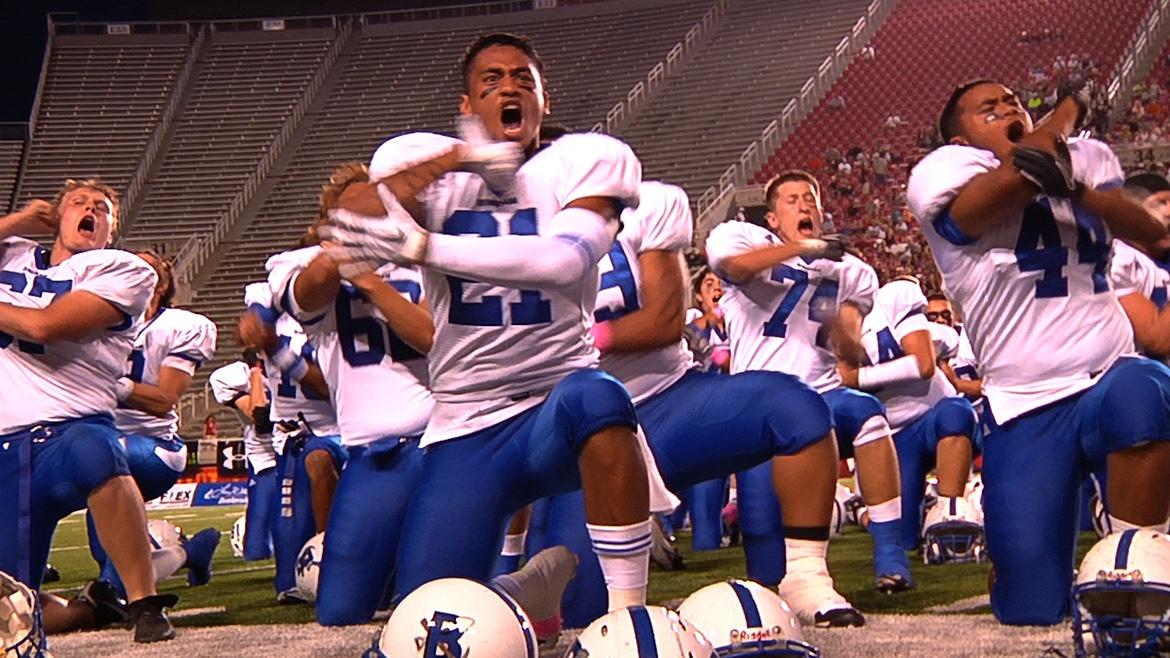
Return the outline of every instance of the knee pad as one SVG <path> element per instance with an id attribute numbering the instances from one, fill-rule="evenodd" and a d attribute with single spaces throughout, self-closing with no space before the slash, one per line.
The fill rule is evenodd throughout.
<path id="1" fill-rule="evenodd" d="M 976 416 L 973 405 L 966 398 L 952 397 L 939 401 L 936 406 L 937 417 L 936 415 L 935 435 L 940 438 L 952 436 L 964 436 L 974 440 L 976 428 Z"/>
<path id="2" fill-rule="evenodd" d="M 869 418 L 863 422 L 854 436 L 852 444 L 854 448 L 891 436 L 891 431 L 887 420 L 884 415 L 876 415 Z"/>
<path id="3" fill-rule="evenodd" d="M 637 418 L 630 395 L 623 385 L 609 374 L 599 370 L 581 370 L 570 374 L 555 387 L 548 401 L 555 404 L 559 423 L 568 430 L 568 435 L 574 437 L 575 447 L 579 448 L 586 438 L 607 427 L 622 426 L 634 430 L 637 425 Z"/>

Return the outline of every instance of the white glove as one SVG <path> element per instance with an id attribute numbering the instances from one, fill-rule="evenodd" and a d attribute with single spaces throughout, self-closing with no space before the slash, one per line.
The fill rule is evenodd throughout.
<path id="1" fill-rule="evenodd" d="M 356 256 L 345 247 L 327 241 L 322 243 L 325 253 L 337 266 L 341 278 L 351 281 L 362 275 L 375 271 L 381 266 L 382 262 L 371 258 Z"/>
<path id="2" fill-rule="evenodd" d="M 371 217 L 359 215 L 342 209 L 330 211 L 330 223 L 317 228 L 323 239 L 331 243 L 330 254 L 339 265 L 347 264 L 347 272 L 360 273 L 371 263 L 380 264 L 389 261 L 399 264 L 419 264 L 425 259 L 429 233 L 417 225 L 405 211 L 393 212 L 383 217 Z M 351 262 L 355 266 L 351 271 L 348 266 Z"/>
<path id="3" fill-rule="evenodd" d="M 823 235 L 821 239 L 811 238 L 803 239 L 799 241 L 801 247 L 802 255 L 811 259 L 823 258 L 835 261 L 841 261 L 845 253 L 845 246 L 840 236 L 835 234 Z"/>
<path id="4" fill-rule="evenodd" d="M 511 189 L 516 173 L 523 160 L 523 152 L 520 144 L 508 141 L 497 142 L 492 141 L 480 119 L 475 116 L 460 116 L 457 120 L 459 136 L 464 143 L 461 157 L 464 168 L 468 171 L 479 174 L 491 190 L 497 194 L 505 192 Z"/>

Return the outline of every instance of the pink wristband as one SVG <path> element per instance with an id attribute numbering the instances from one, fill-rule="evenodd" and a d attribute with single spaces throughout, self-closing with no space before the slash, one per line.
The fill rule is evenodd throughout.
<path id="1" fill-rule="evenodd" d="M 590 332 L 593 338 L 595 347 L 603 354 L 607 352 L 612 347 L 614 342 L 612 326 L 608 321 L 593 324 Z"/>
<path id="2" fill-rule="evenodd" d="M 722 345 L 713 347 L 711 355 L 711 362 L 717 367 L 722 368 L 725 364 L 729 362 L 731 355 L 730 349 L 727 346 Z"/>

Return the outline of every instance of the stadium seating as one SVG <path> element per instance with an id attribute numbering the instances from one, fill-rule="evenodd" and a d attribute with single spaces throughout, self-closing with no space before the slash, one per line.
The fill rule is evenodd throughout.
<path id="1" fill-rule="evenodd" d="M 18 202 L 53 195 L 66 177 L 98 176 L 117 189 L 124 190 L 135 170 L 185 60 L 190 40 L 187 35 L 55 36 L 45 76 Z"/>
<path id="2" fill-rule="evenodd" d="M 801 89 L 803 84 L 866 11 L 868 0 L 828 0 L 812 3 L 795 0 L 747 0 L 731 4 L 717 31 L 673 81 L 621 131 L 643 160 L 646 176 L 682 185 L 694 199 L 716 180 L 723 171 Z"/>
<path id="3" fill-rule="evenodd" d="M 14 193 L 15 182 L 17 178 L 25 142 L 21 140 L 12 140 L 2 139 L 0 143 L 0 212 L 7 209 Z"/>
<path id="4" fill-rule="evenodd" d="M 874 59 L 856 58 L 825 98 L 844 97 L 846 107 L 834 110 L 824 101 L 801 125 L 756 176 L 757 181 L 765 180 L 775 171 L 790 166 L 804 166 L 831 145 L 842 149 L 858 146 L 870 148 L 887 141 L 897 148 L 912 146 L 915 131 L 934 122 L 952 87 L 961 82 L 981 76 L 1011 81 L 1024 78 L 1031 66 L 1076 52 L 1090 57 L 1107 74 L 1113 69 L 1151 4 L 1148 0 L 1073 0 L 1022 4 L 1008 0 L 989 0 L 977 3 L 955 2 L 948 0 L 907 0 L 900 2 L 873 39 Z M 902 128 L 886 129 L 886 118 L 897 115 L 904 120 Z M 1048 29 L 1051 39 L 1031 40 L 1027 35 L 1043 34 Z"/>
<path id="5" fill-rule="evenodd" d="M 627 6 L 614 2 L 560 11 L 530 12 L 493 17 L 452 29 L 448 21 L 365 27 L 356 46 L 337 64 L 337 81 L 322 105 L 307 116 L 308 132 L 296 148 L 285 170 L 276 173 L 277 184 L 239 239 L 226 244 L 218 266 L 201 287 L 192 309 L 208 315 L 223 329 L 216 363 L 235 358 L 240 351 L 229 330 L 240 310 L 243 284 L 264 277 L 263 264 L 268 255 L 292 244 L 316 215 L 316 195 L 332 167 L 345 161 L 366 161 L 380 142 L 398 132 L 413 130 L 451 131 L 461 86 L 458 61 L 475 34 L 496 29 L 526 34 L 534 40 L 544 60 L 553 100 L 550 120 L 572 127 L 588 127 L 608 110 L 674 46 L 711 6 L 710 0 L 673 3 L 670 12 L 663 12 L 661 3 Z M 629 47 L 612 50 L 614 42 Z"/>

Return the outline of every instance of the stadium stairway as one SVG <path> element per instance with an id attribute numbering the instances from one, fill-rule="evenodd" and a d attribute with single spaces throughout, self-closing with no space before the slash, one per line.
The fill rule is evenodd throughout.
<path id="1" fill-rule="evenodd" d="M 980 77 L 1007 80 L 1024 79 L 1032 66 L 1051 64 L 1058 55 L 1087 54 L 1103 72 L 1111 73 L 1151 5 L 1150 0 L 1068 0 L 1019 4 L 1013 0 L 990 0 L 974 3 L 945 0 L 900 0 L 872 41 L 874 59 L 856 58 L 824 98 L 844 97 L 845 108 L 831 109 L 825 99 L 799 126 L 755 175 L 754 182 L 765 182 L 774 172 L 793 166 L 805 167 L 831 145 L 843 151 L 857 145 L 870 150 L 887 142 L 897 151 L 913 147 L 916 130 L 934 123 L 952 88 L 961 82 Z M 1045 41 L 1021 43 L 1022 32 L 1037 36 L 1046 29 L 1059 36 Z M 905 123 L 898 129 L 885 128 L 885 120 L 893 114 L 901 117 Z"/>

